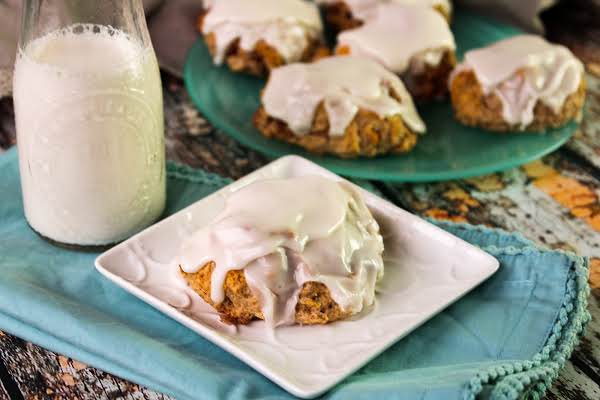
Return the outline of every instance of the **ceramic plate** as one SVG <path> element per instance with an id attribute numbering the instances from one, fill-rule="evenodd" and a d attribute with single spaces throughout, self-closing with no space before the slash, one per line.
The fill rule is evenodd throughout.
<path id="1" fill-rule="evenodd" d="M 387 348 L 482 282 L 497 270 L 498 263 L 496 259 L 479 249 L 378 197 L 361 189 L 367 204 L 380 224 L 385 246 L 385 275 L 377 290 L 376 303 L 371 308 L 349 320 L 336 322 L 325 326 L 291 326 L 270 330 L 262 320 L 238 327 L 221 323 L 218 316 L 179 276 L 176 266 L 171 262 L 177 254 L 182 239 L 211 221 L 224 206 L 224 199 L 230 193 L 256 180 L 317 174 L 338 180 L 342 178 L 305 159 L 295 156 L 287 156 L 268 165 L 145 230 L 101 255 L 96 259 L 96 268 L 110 280 L 239 358 L 294 395 L 306 398 L 318 396 L 364 365 Z"/>
<path id="2" fill-rule="evenodd" d="M 259 93 L 264 84 L 263 80 L 231 72 L 225 67 L 215 67 L 204 43 L 199 39 L 189 53 L 184 72 L 186 86 L 193 101 L 211 123 L 247 146 L 274 158 L 289 154 L 301 155 L 341 175 L 358 178 L 397 181 L 429 181 L 462 178 L 494 172 L 514 167 L 538 158 L 558 148 L 572 135 L 578 125 L 573 122 L 560 129 L 551 130 L 543 134 L 498 134 L 464 126 L 455 121 L 449 101 L 438 102 L 418 107 L 419 111 L 428 126 L 428 133 L 421 138 L 416 148 L 406 155 L 394 155 L 369 159 L 346 160 L 333 157 L 312 155 L 294 146 L 263 137 L 252 124 L 252 117 L 259 105 Z M 465 50 L 486 45 L 521 32 L 515 28 L 483 17 L 465 13 L 457 10 L 452 27 L 458 47 L 457 56 L 460 60 Z"/>

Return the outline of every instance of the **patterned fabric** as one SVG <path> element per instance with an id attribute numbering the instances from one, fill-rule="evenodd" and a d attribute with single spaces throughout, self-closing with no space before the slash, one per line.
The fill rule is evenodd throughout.
<path id="1" fill-rule="evenodd" d="M 483 227 L 437 222 L 441 227 L 491 253 L 501 262 L 501 268 L 493 277 L 393 346 L 324 396 L 329 399 L 476 399 L 516 399 L 526 395 L 535 399 L 541 397 L 569 356 L 590 317 L 587 311 L 587 260 L 570 253 L 538 248 L 520 235 Z M 290 398 L 287 393 L 229 354 L 101 277 L 93 268 L 94 254 L 58 249 L 41 240 L 27 226 L 22 209 L 16 152 L 13 148 L 0 157 L 0 272 L 0 329 L 55 351 L 182 400 L 195 399 Z M 170 163 L 169 170 L 167 214 L 171 214 L 227 184 L 228 180 L 213 174 Z"/>

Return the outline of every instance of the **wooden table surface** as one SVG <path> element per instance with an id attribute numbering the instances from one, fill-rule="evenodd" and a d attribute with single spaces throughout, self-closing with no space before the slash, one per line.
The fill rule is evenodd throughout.
<path id="1" fill-rule="evenodd" d="M 591 259 L 590 282 L 593 287 L 589 306 L 593 319 L 579 345 L 546 398 L 596 400 L 600 398 L 600 63 L 596 52 L 584 46 L 576 50 L 587 61 L 588 73 L 589 89 L 587 111 L 580 130 L 566 146 L 540 160 L 513 170 L 472 179 L 426 184 L 386 184 L 374 182 L 384 193 L 402 207 L 419 215 L 486 225 L 519 232 L 543 246 L 572 250 Z M 171 399 L 166 396 L 109 374 L 0 331 L 0 399 Z M 165 107 L 167 156 L 171 159 L 237 179 L 264 164 L 266 159 L 242 146 L 207 123 L 191 103 L 179 79 L 165 74 L 163 78 Z M 12 99 L 0 99 L 0 151 L 15 144 Z"/>

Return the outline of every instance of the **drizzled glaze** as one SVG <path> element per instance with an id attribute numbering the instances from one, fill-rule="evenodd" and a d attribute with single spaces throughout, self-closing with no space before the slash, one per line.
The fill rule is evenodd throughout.
<path id="1" fill-rule="evenodd" d="M 394 4 L 382 4 L 377 9 L 377 13 L 362 26 L 358 28 L 342 32 L 338 37 L 338 47 L 344 46 L 349 48 L 351 54 L 373 58 L 395 73 L 401 74 L 407 70 L 411 64 L 438 66 L 446 51 L 455 51 L 455 41 L 446 21 L 440 14 L 431 8 L 418 6 L 406 6 Z"/>
<path id="2" fill-rule="evenodd" d="M 277 50 L 286 62 L 298 61 L 308 46 L 309 41 L 320 37 L 322 33 L 322 26 L 318 9 L 314 4 L 300 0 L 219 0 L 210 3 L 202 28 L 204 34 L 213 33 L 216 39 L 216 50 L 214 56 L 215 63 L 219 64 L 223 62 L 227 49 L 234 40 L 240 38 L 240 46 L 243 50 L 251 51 L 259 40 L 263 40 Z"/>
<path id="3" fill-rule="evenodd" d="M 224 300 L 223 284 L 228 271 L 243 268 L 248 285 L 259 300 L 265 320 L 272 326 L 293 324 L 299 291 L 305 282 L 314 281 L 324 283 L 329 289 L 332 297 L 344 311 L 360 312 L 364 307 L 373 304 L 375 283 L 383 276 L 383 240 L 379 232 L 379 227 L 357 191 L 347 183 L 340 183 L 318 176 L 307 176 L 297 178 L 264 180 L 253 183 L 228 195 L 224 209 L 211 224 L 192 235 L 182 244 L 180 266 L 185 272 L 196 272 L 207 262 L 214 261 L 216 266 L 212 274 L 211 297 L 216 304 Z"/>
<path id="4" fill-rule="evenodd" d="M 448 15 L 452 10 L 452 6 L 449 0 L 317 0 L 317 4 L 333 4 L 341 2 L 345 3 L 355 19 L 366 21 L 374 17 L 377 13 L 377 7 L 381 4 L 395 3 L 396 4 L 421 6 L 432 7 L 438 7 Z"/>
<path id="5" fill-rule="evenodd" d="M 342 56 L 326 58 L 310 64 L 292 64 L 278 68 L 272 71 L 262 95 L 262 101 L 267 114 L 284 121 L 296 135 L 306 135 L 310 130 L 317 106 L 323 101 L 329 120 L 329 136 L 341 136 L 360 108 L 372 111 L 382 118 L 398 114 L 413 131 L 421 133 L 425 131 L 425 126 L 417 112 L 411 97 L 398 77 L 375 62 L 366 58 Z M 396 100 L 390 93 L 395 94 L 401 101 Z"/>
<path id="6" fill-rule="evenodd" d="M 580 85 L 583 73 L 583 65 L 566 47 L 549 43 L 537 35 L 519 35 L 496 43 L 488 47 L 467 52 L 463 63 L 458 66 L 450 80 L 460 71 L 469 70 L 473 71 L 482 87 L 484 94 L 495 93 L 502 102 L 504 120 L 523 129 L 534 120 L 534 108 L 538 100 L 552 109 L 555 113 L 559 113 L 567 97 L 576 91 Z"/>

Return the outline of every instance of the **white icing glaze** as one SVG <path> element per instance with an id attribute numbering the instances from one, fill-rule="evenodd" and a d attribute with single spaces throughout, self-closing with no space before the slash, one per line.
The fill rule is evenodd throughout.
<path id="1" fill-rule="evenodd" d="M 421 133 L 425 131 L 425 126 L 418 114 L 410 95 L 398 77 L 375 62 L 366 58 L 346 56 L 327 57 L 312 64 L 292 64 L 278 68 L 272 71 L 262 95 L 262 101 L 266 111 L 270 115 L 286 122 L 292 131 L 298 135 L 303 135 L 310 131 L 316 108 L 322 101 L 328 115 L 330 126 L 329 135 L 341 137 L 360 107 L 372 111 L 382 118 L 399 114 L 413 131 Z M 390 95 L 390 90 L 400 98 L 400 102 Z"/>
<path id="2" fill-rule="evenodd" d="M 523 129 L 534 120 L 534 108 L 538 100 L 549 107 L 555 112 L 559 112 L 568 96 L 576 91 L 580 85 L 584 69 L 582 64 L 565 46 L 552 44 L 537 35 L 521 35 L 500 41 L 491 46 L 467 52 L 463 63 L 457 67 L 450 79 L 460 71 L 473 70 L 485 94 L 495 93 L 502 102 L 504 120 Z"/>
<path id="3" fill-rule="evenodd" d="M 314 281 L 324 283 L 329 289 L 332 297 L 344 310 L 356 313 L 374 302 L 375 283 L 383 276 L 383 240 L 379 232 L 379 227 L 357 191 L 345 182 L 340 183 L 318 176 L 307 176 L 298 178 L 261 180 L 228 195 L 224 210 L 206 227 L 195 233 L 182 243 L 179 262 L 185 272 L 195 272 L 209 261 L 215 262 L 211 283 L 211 298 L 216 304 L 224 300 L 223 284 L 228 270 L 243 269 L 248 285 L 259 300 L 266 321 L 273 326 L 292 324 L 299 291 L 305 282 Z"/>
<path id="4" fill-rule="evenodd" d="M 259 40 L 263 40 L 276 49 L 286 62 L 299 61 L 310 41 L 322 35 L 322 26 L 320 16 L 317 8 L 314 4 L 299 0 L 220 0 L 211 3 L 203 23 L 203 34 L 214 33 L 216 41 L 216 51 L 214 57 L 215 63 L 219 64 L 223 62 L 227 48 L 236 39 L 240 38 L 240 46 L 243 50 L 251 51 Z"/>
<path id="5" fill-rule="evenodd" d="M 341 2 L 344 2 L 351 11 L 354 18 L 365 21 L 374 17 L 377 13 L 377 7 L 381 4 L 392 3 L 406 5 L 419 5 L 431 7 L 440 7 L 446 14 L 450 14 L 452 10 L 452 3 L 448 0 L 317 0 L 317 4 L 333 4 Z"/>
<path id="6" fill-rule="evenodd" d="M 445 52 L 455 50 L 454 38 L 444 18 L 436 11 L 428 7 L 410 6 L 405 6 L 393 4 L 382 4 L 377 9 L 376 15 L 362 26 L 358 28 L 342 32 L 338 37 L 338 47 L 345 46 L 349 48 L 351 54 L 373 58 L 392 71 L 399 74 L 405 72 L 412 63 L 436 66 L 440 63 Z"/>

